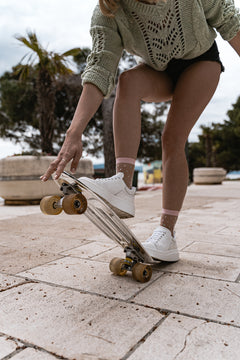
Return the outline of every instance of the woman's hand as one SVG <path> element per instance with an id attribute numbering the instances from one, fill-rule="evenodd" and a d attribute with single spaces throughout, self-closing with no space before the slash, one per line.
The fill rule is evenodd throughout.
<path id="1" fill-rule="evenodd" d="M 71 172 L 73 173 L 75 172 L 82 154 L 82 144 L 81 137 L 67 133 L 65 140 L 61 149 L 55 161 L 52 162 L 48 168 L 46 172 L 40 179 L 44 182 L 48 180 L 51 175 L 55 172 L 56 172 L 55 177 L 53 178 L 58 179 L 63 171 L 67 164 L 72 160 L 71 167 Z"/>
<path id="2" fill-rule="evenodd" d="M 83 90 L 80 98 L 70 127 L 67 132 L 65 140 L 56 160 L 52 162 L 46 172 L 41 178 L 42 181 L 47 181 L 52 174 L 56 171 L 55 179 L 58 179 L 63 171 L 68 162 L 72 160 L 71 167 L 71 172 L 75 172 L 76 169 L 82 154 L 82 144 L 81 137 L 85 128 L 90 120 L 96 112 L 101 103 L 103 99 L 103 95 L 101 91 L 94 85 L 90 83 L 86 83 L 83 87 Z"/>

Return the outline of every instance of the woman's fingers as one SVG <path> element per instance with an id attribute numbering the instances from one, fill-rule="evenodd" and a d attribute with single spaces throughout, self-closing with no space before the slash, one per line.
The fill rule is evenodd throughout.
<path id="1" fill-rule="evenodd" d="M 63 158 L 63 155 L 58 155 L 57 159 L 52 162 L 49 166 L 45 174 L 39 178 L 44 182 L 48 180 L 53 173 L 56 172 L 55 179 L 59 178 L 59 177 L 67 164 L 71 159 L 73 157 L 70 157 L 66 155 Z"/>
<path id="2" fill-rule="evenodd" d="M 51 163 L 48 168 L 44 175 L 40 177 L 41 180 L 45 182 L 46 181 L 47 181 L 52 174 L 53 173 L 57 170 L 58 165 L 60 161 L 59 157 Z"/>
<path id="3" fill-rule="evenodd" d="M 79 162 L 82 155 L 82 147 L 79 148 L 81 149 L 77 152 L 76 153 L 73 159 L 71 165 L 71 169 L 69 170 L 73 173 L 75 173 Z"/>
<path id="4" fill-rule="evenodd" d="M 73 159 L 71 166 L 71 172 L 75 172 L 82 154 L 81 147 L 80 150 L 76 152 L 74 156 L 68 153 L 60 153 L 57 158 L 57 159 L 52 162 L 49 166 L 45 174 L 39 178 L 44 182 L 48 180 L 55 171 L 55 175 L 54 178 L 57 179 L 59 178 L 64 169 L 68 163 L 69 162 Z"/>
<path id="5" fill-rule="evenodd" d="M 82 154 L 82 145 L 81 141 L 74 144 L 74 141 L 70 140 L 66 138 L 62 148 L 59 153 L 57 158 L 50 164 L 47 170 L 44 175 L 39 178 L 44 182 L 48 180 L 53 173 L 55 172 L 55 177 L 53 178 L 58 179 L 63 171 L 67 164 L 72 160 L 71 168 L 71 172 L 75 172 Z"/>
<path id="6" fill-rule="evenodd" d="M 67 164 L 71 159 L 72 158 L 64 158 L 66 157 L 62 158 L 58 165 L 58 166 L 55 173 L 54 179 L 58 179 L 63 171 Z"/>

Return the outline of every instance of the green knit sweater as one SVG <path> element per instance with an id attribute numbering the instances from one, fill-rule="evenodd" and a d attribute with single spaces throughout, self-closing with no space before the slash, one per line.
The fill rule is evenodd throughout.
<path id="1" fill-rule="evenodd" d="M 174 0 L 160 1 L 156 6 L 131 0 L 120 0 L 118 9 L 114 18 L 109 18 L 103 15 L 97 5 L 93 13 L 90 32 L 92 37 L 92 51 L 88 58 L 86 67 L 82 76 L 83 84 L 87 82 L 95 84 L 102 92 L 104 96 L 108 97 L 114 87 L 117 68 L 123 49 L 141 58 L 144 63 L 159 71 L 165 70 L 169 61 L 174 58 L 179 59 L 192 59 L 207 51 L 212 45 L 216 36 L 215 28 L 225 40 L 230 40 L 240 31 L 240 15 L 232 0 Z"/>

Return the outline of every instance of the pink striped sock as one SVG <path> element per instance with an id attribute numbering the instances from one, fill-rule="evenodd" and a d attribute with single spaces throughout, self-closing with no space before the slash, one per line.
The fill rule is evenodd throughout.
<path id="1" fill-rule="evenodd" d="M 174 228 L 180 211 L 170 210 L 162 208 L 161 215 L 160 225 L 161 225 L 167 228 L 171 231 L 173 237 L 174 232 Z"/>
<path id="2" fill-rule="evenodd" d="M 117 173 L 121 172 L 124 174 L 124 178 L 123 179 L 127 186 L 130 188 L 132 187 L 132 184 L 135 166 L 135 159 L 131 158 L 122 157 L 118 157 L 117 159 L 116 157 L 116 171 Z"/>
<path id="3" fill-rule="evenodd" d="M 162 214 L 164 214 L 174 216 L 178 216 L 180 211 L 169 210 L 167 209 L 162 209 Z"/>
<path id="4" fill-rule="evenodd" d="M 123 163 L 128 164 L 135 165 L 135 162 L 136 160 L 132 158 L 122 157 L 118 157 L 120 158 L 116 158 L 116 164 Z"/>

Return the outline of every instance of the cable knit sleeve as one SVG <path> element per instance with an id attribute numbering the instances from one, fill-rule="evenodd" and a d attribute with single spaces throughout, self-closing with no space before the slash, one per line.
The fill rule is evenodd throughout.
<path id="1" fill-rule="evenodd" d="M 122 40 L 118 32 L 117 24 L 113 18 L 108 18 L 101 13 L 99 6 L 96 6 L 92 18 L 90 33 L 92 37 L 92 50 L 87 60 L 87 64 L 82 76 L 82 83 L 91 83 L 97 86 L 102 92 L 105 97 L 108 97 L 111 93 L 115 84 L 115 80 L 119 61 L 121 57 L 123 49 Z"/>
<path id="2" fill-rule="evenodd" d="M 234 0 L 201 0 L 204 10 L 207 21 L 209 25 L 215 28 L 221 35 L 223 39 L 229 41 L 237 34 L 240 29 L 240 15 L 239 10 L 237 10 L 234 4 Z"/>

